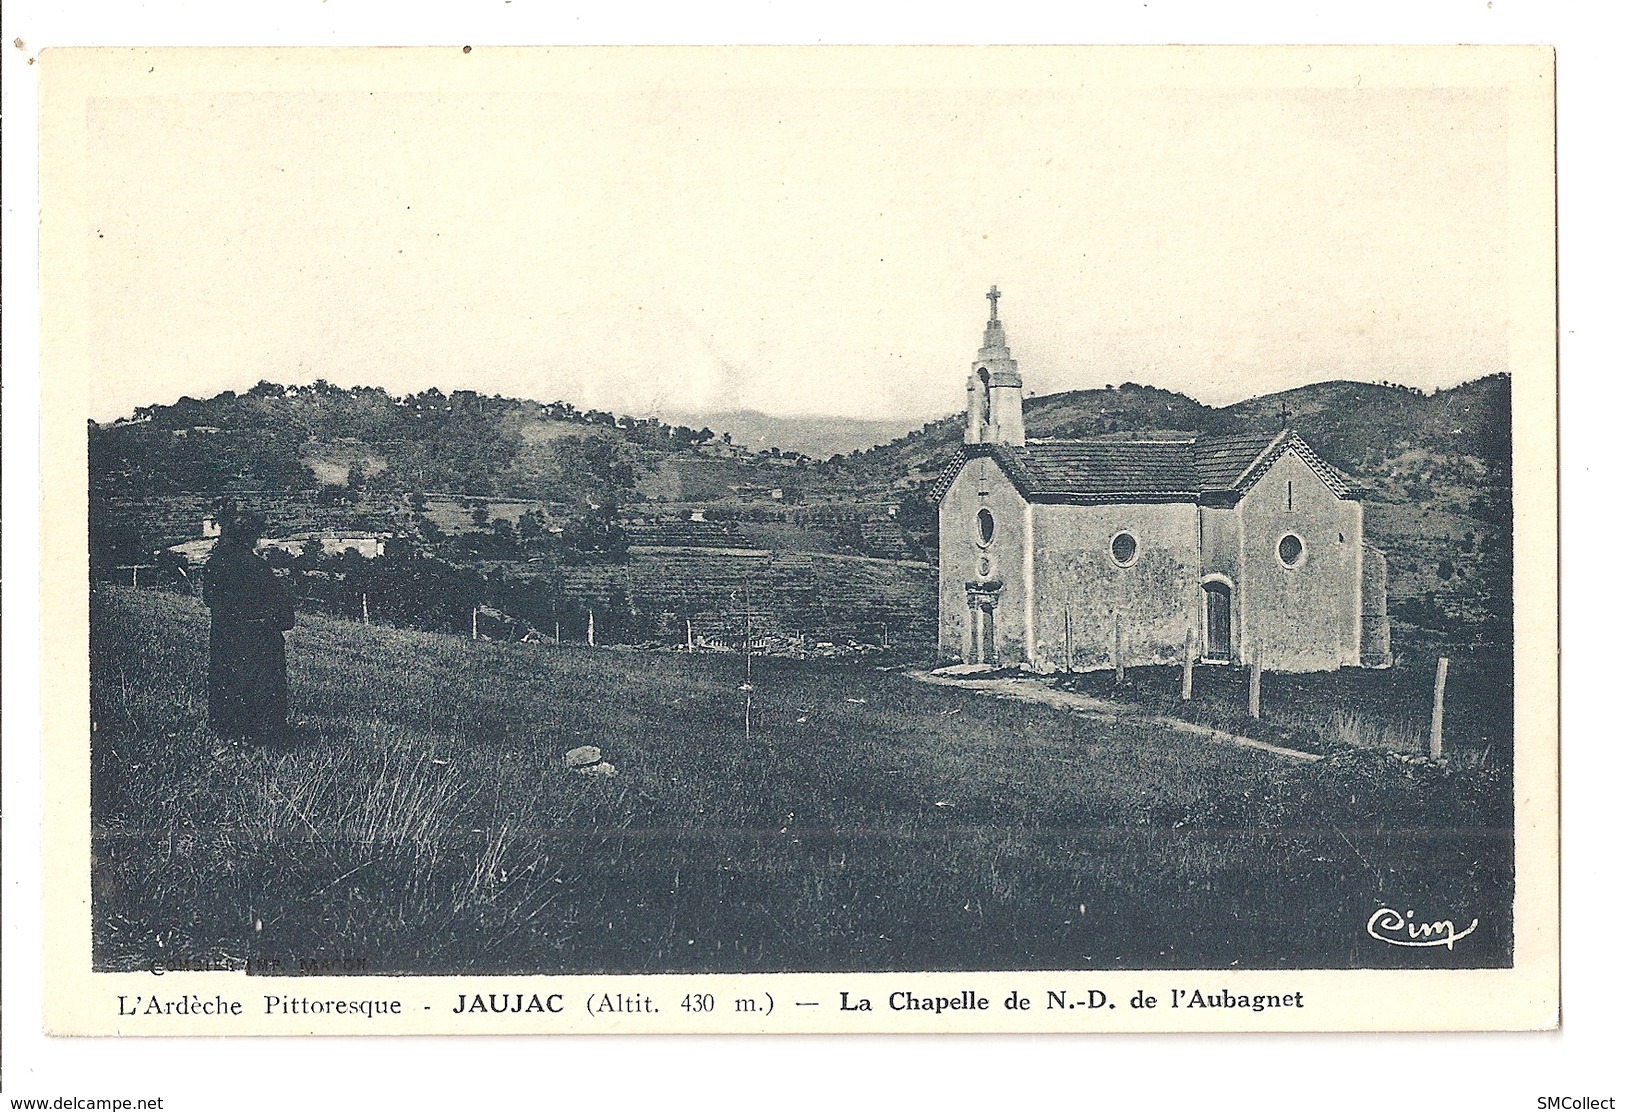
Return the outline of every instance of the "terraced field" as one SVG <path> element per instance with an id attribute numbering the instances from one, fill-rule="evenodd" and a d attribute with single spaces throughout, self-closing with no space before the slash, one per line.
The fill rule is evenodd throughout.
<path id="1" fill-rule="evenodd" d="M 753 633 L 802 634 L 814 639 L 927 646 L 934 643 L 936 574 L 930 565 L 822 554 L 698 548 L 637 548 L 629 565 L 565 568 L 559 574 L 565 597 L 581 606 L 596 605 L 608 610 L 625 605 L 645 614 L 667 615 L 673 623 L 693 622 L 696 635 L 732 641 L 743 636 L 747 618 Z"/>

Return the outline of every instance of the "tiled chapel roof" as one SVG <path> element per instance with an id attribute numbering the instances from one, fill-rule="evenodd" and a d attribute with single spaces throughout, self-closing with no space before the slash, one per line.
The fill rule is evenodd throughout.
<path id="1" fill-rule="evenodd" d="M 1160 495 L 1195 495 L 1197 489 L 1190 442 L 1034 441 L 1023 447 L 992 445 L 993 453 L 1022 492 L 1031 496 L 1061 494 L 1085 496 Z"/>
<path id="2" fill-rule="evenodd" d="M 1283 433 L 1256 433 L 1219 437 L 1202 438 L 1196 442 L 1195 465 L 1203 490 L 1222 490 L 1232 488 L 1253 464 L 1281 437 Z"/>
<path id="3" fill-rule="evenodd" d="M 967 460 L 982 457 L 994 458 L 1027 500 L 1107 503 L 1118 501 L 1194 501 L 1204 495 L 1244 495 L 1281 455 L 1292 449 L 1342 499 L 1353 495 L 1337 471 L 1320 459 L 1300 436 L 1289 429 L 1278 432 L 1174 441 L 1077 440 L 1030 440 L 1026 445 L 980 444 L 964 445 L 937 481 L 932 494 L 939 502 Z"/>

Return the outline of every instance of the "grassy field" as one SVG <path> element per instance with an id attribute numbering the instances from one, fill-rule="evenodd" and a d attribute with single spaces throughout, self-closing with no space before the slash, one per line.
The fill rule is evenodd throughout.
<path id="1" fill-rule="evenodd" d="M 816 662 L 755 660 L 747 742 L 741 657 L 483 643 L 304 616 L 289 638 L 291 686 L 301 731 L 284 750 L 229 749 L 211 736 L 205 719 L 206 613 L 193 599 L 156 591 L 99 588 L 92 597 L 92 815 L 94 952 L 98 969 L 129 969 L 162 962 L 294 972 L 585 972 L 1074 968 L 1486 966 L 1510 961 L 1511 835 L 1505 788 L 1485 773 L 1422 768 L 1356 749 L 1307 765 L 1141 724 L 1106 724 L 1053 709 L 920 684 L 898 673 Z M 1365 936 L 1366 919 L 1381 905 L 1482 924 L 1453 950 L 1386 947 Z M 564 770 L 561 754 L 579 744 L 599 745 L 619 772 L 605 779 Z"/>

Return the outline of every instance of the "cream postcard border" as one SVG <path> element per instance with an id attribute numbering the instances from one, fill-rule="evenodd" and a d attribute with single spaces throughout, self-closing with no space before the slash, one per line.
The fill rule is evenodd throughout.
<path id="1" fill-rule="evenodd" d="M 44 1026 L 49 1034 L 137 1035 L 678 1032 L 1383 1031 L 1540 1029 L 1558 1023 L 1557 453 L 1553 55 L 1546 47 L 1420 47 L 484 48 L 468 54 L 444 48 L 50 49 L 40 61 L 41 531 L 43 850 Z M 448 92 L 643 87 L 656 66 L 667 80 L 717 87 L 1000 87 L 1033 90 L 1095 84 L 1114 93 L 1174 85 L 1187 89 L 1500 86 L 1508 94 L 1509 358 L 1513 395 L 1516 739 L 1515 966 L 1476 971 L 1174 971 L 490 977 L 251 978 L 232 973 L 91 973 L 85 427 L 89 381 L 88 325 L 94 308 L 85 301 L 86 103 L 93 98 L 220 92 L 415 90 Z M 1194 983 L 1213 993 L 1304 993 L 1302 1011 L 1013 1011 L 1002 1004 L 1013 991 L 1040 1000 L 1049 989 L 1105 991 L 1116 1001 Z M 119 1016 L 118 999 L 160 987 L 165 995 L 242 1001 L 242 1017 L 171 1016 L 160 1026 Z M 266 1017 L 257 1004 L 267 993 L 352 1000 L 399 999 L 399 1017 Z M 968 990 L 990 998 L 987 1011 L 842 1013 L 838 994 L 957 996 Z M 458 993 L 559 994 L 563 1012 L 478 1017 L 450 1015 Z M 772 1011 L 693 1018 L 674 1008 L 682 994 L 710 992 L 721 1000 L 772 998 Z M 581 1006 L 589 992 L 658 997 L 663 1011 L 592 1017 Z"/>

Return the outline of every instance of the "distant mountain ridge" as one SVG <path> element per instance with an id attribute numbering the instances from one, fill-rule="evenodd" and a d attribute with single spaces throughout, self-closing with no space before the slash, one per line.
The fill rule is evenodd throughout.
<path id="1" fill-rule="evenodd" d="M 1501 373 L 1429 393 L 1399 384 L 1330 380 L 1263 395 L 1215 408 L 1178 392 L 1130 382 L 1114 387 L 1068 391 L 1024 399 L 1024 413 L 1028 436 L 1079 439 L 1107 436 L 1220 435 L 1278 428 L 1284 419 L 1342 468 L 1354 470 L 1379 462 L 1399 441 L 1464 452 L 1486 460 L 1504 462 L 1509 451 L 1510 379 Z M 870 459 L 896 454 L 922 464 L 962 436 L 963 416 L 954 414 L 927 421 L 772 415 L 751 409 L 712 413 L 670 413 L 664 421 L 731 434 L 732 443 L 760 452 L 775 447 L 821 459 L 844 454 Z"/>

